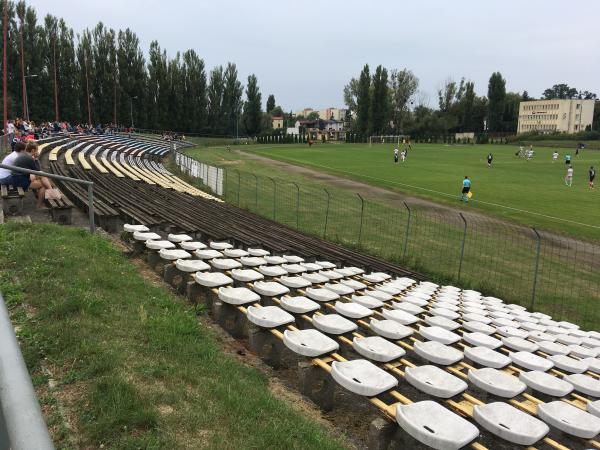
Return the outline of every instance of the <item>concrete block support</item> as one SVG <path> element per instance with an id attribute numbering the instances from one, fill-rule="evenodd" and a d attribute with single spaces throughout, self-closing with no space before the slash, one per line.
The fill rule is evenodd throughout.
<path id="1" fill-rule="evenodd" d="M 296 354 L 291 351 L 284 345 L 282 340 L 277 337 L 268 329 L 262 328 L 248 322 L 248 336 L 250 349 L 268 364 L 275 368 L 286 367 L 290 367 L 294 364 L 296 364 L 298 359 Z"/>
<path id="2" fill-rule="evenodd" d="M 329 411 L 333 409 L 334 405 L 335 383 L 330 374 L 329 374 L 319 367 L 314 365 L 311 361 L 299 361 L 298 368 L 299 389 L 301 393 L 309 398 L 322 409 L 325 411 Z"/>
<path id="3" fill-rule="evenodd" d="M 224 329 L 234 337 L 237 338 L 246 338 L 248 335 L 248 322 L 246 316 L 235 307 L 216 299 L 212 304 L 212 312 L 214 320 Z"/>

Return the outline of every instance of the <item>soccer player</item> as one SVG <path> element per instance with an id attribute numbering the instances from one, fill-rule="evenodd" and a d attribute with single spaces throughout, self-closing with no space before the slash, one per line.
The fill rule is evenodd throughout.
<path id="1" fill-rule="evenodd" d="M 565 164 L 567 165 L 571 165 L 571 157 L 570 153 L 567 153 L 565 156 Z"/>
<path id="2" fill-rule="evenodd" d="M 559 153 L 555 150 L 552 155 L 552 161 L 553 163 L 558 160 Z"/>
<path id="3" fill-rule="evenodd" d="M 569 165 L 568 170 L 567 168 L 567 173 L 565 177 L 565 185 L 569 186 L 570 187 L 572 186 L 573 172 L 573 167 Z"/>
<path id="4" fill-rule="evenodd" d="M 593 166 L 590 166 L 589 173 L 589 187 L 590 189 L 594 189 L 594 184 L 595 174 L 596 176 L 595 170 Z"/>
<path id="5" fill-rule="evenodd" d="M 492 160 L 493 160 L 493 156 L 491 152 L 487 155 L 487 163 L 489 168 L 491 168 Z"/>
<path id="6" fill-rule="evenodd" d="M 403 163 L 404 163 L 406 159 L 407 151 L 405 150 L 404 149 L 401 153 L 401 159 Z"/>
<path id="7" fill-rule="evenodd" d="M 395 148 L 394 149 L 394 163 L 398 164 L 398 156 L 399 152 L 397 147 Z"/>
<path id="8" fill-rule="evenodd" d="M 466 175 L 465 177 L 462 184 L 461 199 L 461 201 L 464 201 L 468 203 L 469 197 L 468 195 L 470 191 L 471 183 L 470 179 Z"/>

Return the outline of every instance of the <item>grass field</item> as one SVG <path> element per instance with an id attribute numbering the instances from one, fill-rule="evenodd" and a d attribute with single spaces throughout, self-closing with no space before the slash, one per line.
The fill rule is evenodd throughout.
<path id="1" fill-rule="evenodd" d="M 213 332 L 195 315 L 193 307 L 161 285 L 146 281 L 131 262 L 105 238 L 90 235 L 84 230 L 68 227 L 11 223 L 0 226 L 0 286 L 10 311 L 27 365 L 57 449 L 151 449 L 314 448 L 333 449 L 344 448 L 342 440 L 273 394 L 263 373 L 240 362 L 224 351 Z"/>
<path id="2" fill-rule="evenodd" d="M 508 145 L 445 146 L 441 144 L 415 144 L 404 164 L 394 165 L 392 155 L 393 145 L 374 145 L 348 144 L 344 145 L 316 145 L 309 149 L 306 145 L 286 145 L 264 148 L 252 146 L 249 150 L 268 157 L 308 167 L 444 203 L 462 207 L 457 199 L 463 177 L 467 174 L 472 181 L 473 198 L 467 207 L 526 225 L 559 232 L 577 237 L 600 239 L 600 186 L 594 191 L 589 190 L 587 182 L 588 169 L 591 164 L 600 170 L 600 152 L 585 150 L 576 159 L 573 152 L 574 182 L 571 188 L 565 186 L 564 179 L 566 170 L 563 158 L 567 149 L 559 149 L 559 162 L 552 163 L 550 148 L 536 148 L 536 154 L 531 162 L 515 156 L 516 147 Z M 494 155 L 493 167 L 489 170 L 485 160 L 489 151 Z"/>

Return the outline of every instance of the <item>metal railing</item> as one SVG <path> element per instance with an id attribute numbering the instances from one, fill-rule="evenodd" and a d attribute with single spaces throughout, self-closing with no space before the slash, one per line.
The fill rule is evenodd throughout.
<path id="1" fill-rule="evenodd" d="M 51 178 L 66 182 L 71 182 L 87 186 L 87 191 L 88 197 L 87 201 L 89 221 L 89 229 L 92 234 L 95 233 L 94 201 L 93 189 L 94 183 L 90 181 L 73 178 L 41 171 L 32 170 L 14 166 L 2 164 L 0 162 L 0 167 L 11 171 Z"/>
<path id="2" fill-rule="evenodd" d="M 0 448 L 16 450 L 53 450 L 54 446 L 51 439 L 44 419 L 12 325 L 7 308 L 0 292 L 0 355 Z"/>

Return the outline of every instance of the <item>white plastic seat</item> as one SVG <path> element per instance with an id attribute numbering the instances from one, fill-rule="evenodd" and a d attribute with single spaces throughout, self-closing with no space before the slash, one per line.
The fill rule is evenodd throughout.
<path id="1" fill-rule="evenodd" d="M 501 346 L 502 345 L 502 341 L 484 333 L 478 332 L 473 332 L 471 333 L 463 333 L 463 339 L 464 341 L 475 346 L 479 346 L 486 347 L 493 350 Z"/>
<path id="2" fill-rule="evenodd" d="M 259 294 L 268 297 L 274 297 L 282 295 L 289 293 L 289 288 L 277 282 L 272 282 L 258 281 L 254 283 L 254 290 Z"/>
<path id="3" fill-rule="evenodd" d="M 202 260 L 179 259 L 174 263 L 177 269 L 183 272 L 195 272 L 209 270 L 210 266 Z"/>
<path id="4" fill-rule="evenodd" d="M 539 350 L 540 351 L 550 355 L 568 355 L 570 352 L 570 348 L 565 345 L 554 342 L 541 341 L 538 342 Z"/>
<path id="5" fill-rule="evenodd" d="M 224 255 L 229 258 L 240 258 L 246 256 L 250 255 L 249 254 L 248 252 L 242 249 L 238 249 L 235 248 L 231 249 L 224 249 L 223 252 Z"/>
<path id="6" fill-rule="evenodd" d="M 532 353 L 526 352 L 520 351 L 522 352 L 511 352 L 509 355 L 510 359 L 517 365 L 529 370 L 534 370 L 541 371 L 545 372 L 551 369 L 555 365 L 552 361 Z"/>
<path id="7" fill-rule="evenodd" d="M 413 315 L 417 315 L 422 313 L 426 310 L 418 306 L 408 302 L 392 302 L 391 305 L 394 309 L 396 309 L 404 311 Z"/>
<path id="8" fill-rule="evenodd" d="M 413 334 L 414 330 L 411 328 L 401 324 L 395 321 L 389 320 L 383 320 L 371 319 L 370 326 L 373 331 L 379 335 L 389 339 L 398 340 L 402 339 Z"/>
<path id="9" fill-rule="evenodd" d="M 475 321 L 466 321 L 462 323 L 463 329 L 473 332 L 478 332 L 489 335 L 493 334 L 497 330 L 491 326 L 481 322 Z"/>
<path id="10" fill-rule="evenodd" d="M 234 283 L 233 280 L 229 277 L 221 272 L 196 272 L 194 276 L 196 282 L 201 285 L 207 287 L 216 287 Z"/>
<path id="11" fill-rule="evenodd" d="M 303 314 L 315 311 L 320 309 L 320 305 L 317 303 L 303 296 L 283 296 L 281 299 L 281 307 L 290 312 L 297 314 Z"/>
<path id="12" fill-rule="evenodd" d="M 548 327 L 553 326 L 557 326 L 558 324 L 559 323 L 551 319 L 539 319 L 539 322 L 540 324 Z"/>
<path id="13" fill-rule="evenodd" d="M 479 430 L 470 422 L 434 401 L 428 400 L 405 405 L 398 405 L 396 409 L 396 420 L 401 428 L 418 441 L 430 447 L 440 450 L 457 450 L 467 445 L 479 436 Z"/>
<path id="14" fill-rule="evenodd" d="M 251 269 L 232 269 L 231 274 L 232 278 L 238 281 L 245 282 L 253 282 L 258 280 L 262 280 L 264 277 L 263 275 L 255 270 Z"/>
<path id="15" fill-rule="evenodd" d="M 600 374 L 600 359 L 596 358 L 583 358 L 585 359 L 581 359 L 588 364 L 588 370 L 589 370 L 597 374 Z"/>
<path id="16" fill-rule="evenodd" d="M 575 359 L 565 355 L 557 354 L 559 355 L 551 355 L 546 358 L 550 360 L 554 363 L 556 368 L 567 372 L 579 374 L 585 372 L 588 368 L 588 364 L 582 360 Z"/>
<path id="17" fill-rule="evenodd" d="M 600 340 L 596 338 L 590 337 L 588 338 L 583 338 L 581 341 L 581 345 L 587 347 L 593 348 L 597 348 L 600 347 Z"/>
<path id="18" fill-rule="evenodd" d="M 320 284 L 328 282 L 329 280 L 328 278 L 318 273 L 312 273 L 309 272 L 302 274 L 303 279 L 304 278 L 313 284 Z"/>
<path id="19" fill-rule="evenodd" d="M 184 241 L 179 244 L 182 249 L 189 251 L 193 251 L 197 250 L 204 249 L 207 247 L 204 243 L 195 241 Z"/>
<path id="20" fill-rule="evenodd" d="M 352 295 L 351 300 L 359 304 L 368 308 L 373 309 L 383 307 L 384 303 L 377 299 L 367 295 Z"/>
<path id="21" fill-rule="evenodd" d="M 462 313 L 460 312 L 460 308 L 458 305 L 444 301 L 435 300 L 430 306 L 444 310 L 443 312 L 450 311 L 456 314 L 455 319 L 461 317 Z M 437 314 L 440 315 L 444 315 L 442 314 Z"/>
<path id="22" fill-rule="evenodd" d="M 355 275 L 355 270 L 354 272 L 353 268 L 348 267 L 345 267 L 341 268 L 334 268 L 333 270 L 338 273 L 342 275 L 344 277 L 350 277 Z"/>
<path id="23" fill-rule="evenodd" d="M 369 316 L 373 314 L 373 313 L 370 309 L 356 303 L 350 302 L 344 302 L 336 301 L 334 307 L 337 313 L 341 314 L 340 315 L 354 319 L 361 319 Z"/>
<path id="24" fill-rule="evenodd" d="M 548 403 L 542 403 L 537 406 L 537 410 L 538 416 L 548 424 L 568 434 L 585 439 L 593 439 L 600 431 L 600 418 L 595 416 L 565 402 L 561 401 L 555 401 Z"/>
<path id="25" fill-rule="evenodd" d="M 163 259 L 171 261 L 187 259 L 191 258 L 191 254 L 184 250 L 178 249 L 159 249 L 159 256 Z"/>
<path id="26" fill-rule="evenodd" d="M 535 323 L 525 322 L 520 324 L 520 328 L 530 332 L 545 332 L 547 328 L 547 327 Z"/>
<path id="27" fill-rule="evenodd" d="M 539 319 L 537 320 L 544 319 L 551 319 L 552 317 L 546 314 L 539 312 L 534 312 L 530 315 L 533 317 Z"/>
<path id="28" fill-rule="evenodd" d="M 344 279 L 340 280 L 340 283 L 347 286 L 351 288 L 355 291 L 365 289 L 367 286 L 365 284 L 353 279 Z"/>
<path id="29" fill-rule="evenodd" d="M 161 236 L 156 233 L 150 232 L 134 231 L 133 236 L 134 240 L 142 241 L 155 240 L 160 240 Z"/>
<path id="30" fill-rule="evenodd" d="M 339 283 L 327 283 L 323 285 L 324 288 L 329 290 L 341 296 L 345 295 L 349 295 L 354 293 L 354 289 L 346 285 Z"/>
<path id="31" fill-rule="evenodd" d="M 512 398 L 521 393 L 526 389 L 526 385 L 516 377 L 493 368 L 486 367 L 479 369 L 469 369 L 468 374 L 469 381 L 475 386 L 494 395 L 506 398 Z"/>
<path id="32" fill-rule="evenodd" d="M 580 373 L 568 375 L 563 379 L 570 383 L 574 386 L 575 390 L 586 395 L 598 398 L 600 395 L 600 380 L 591 377 Z"/>
<path id="33" fill-rule="evenodd" d="M 469 385 L 459 378 L 436 366 L 430 365 L 424 365 L 416 367 L 406 367 L 405 372 L 405 377 L 407 382 L 417 389 L 427 394 L 442 398 L 450 398 L 466 390 Z"/>
<path id="34" fill-rule="evenodd" d="M 581 327 L 580 326 L 569 322 L 564 321 L 560 321 L 559 324 L 562 328 L 565 328 L 569 330 L 577 330 Z"/>
<path id="35" fill-rule="evenodd" d="M 443 308 L 439 307 L 435 307 L 430 310 L 429 311 L 430 314 L 441 317 L 451 320 L 455 320 L 459 318 L 460 316 L 459 314 L 453 311 Z"/>
<path id="36" fill-rule="evenodd" d="M 262 273 L 263 275 L 271 277 L 277 277 L 282 276 L 287 274 L 286 270 L 279 266 L 271 266 L 261 265 L 258 267 L 258 271 Z"/>
<path id="37" fill-rule="evenodd" d="M 381 276 L 382 275 L 374 274 L 363 274 L 362 277 L 365 280 L 371 283 L 379 283 L 385 281 L 386 278 Z"/>
<path id="38" fill-rule="evenodd" d="M 317 273 L 328 278 L 328 280 L 336 280 L 342 278 L 344 278 L 344 276 L 337 272 L 333 270 L 322 270 Z"/>
<path id="39" fill-rule="evenodd" d="M 283 255 L 283 257 L 287 262 L 295 264 L 304 262 L 304 260 L 302 257 L 295 255 Z"/>
<path id="40" fill-rule="evenodd" d="M 409 325 L 418 322 L 419 318 L 407 312 L 401 310 L 395 309 L 382 309 L 381 312 L 385 319 L 393 320 L 404 325 Z"/>
<path id="41" fill-rule="evenodd" d="M 520 327 L 520 324 L 517 322 L 512 320 L 501 318 L 495 318 L 497 319 L 492 319 L 492 324 L 497 326 L 500 327 L 511 327 L 516 329 Z"/>
<path id="42" fill-rule="evenodd" d="M 600 417 L 600 400 L 598 400 L 591 402 L 591 401 L 587 403 L 587 411 L 597 417 Z"/>
<path id="43" fill-rule="evenodd" d="M 345 269 L 350 270 L 353 276 L 360 275 L 364 273 L 364 270 L 358 267 L 352 266 L 348 267 L 345 267 Z"/>
<path id="44" fill-rule="evenodd" d="M 393 388 L 398 385 L 398 380 L 392 375 L 368 361 L 363 359 L 359 359 L 343 362 L 333 361 L 331 375 L 336 382 L 348 390 L 356 394 L 369 397 L 377 395 Z"/>
<path id="45" fill-rule="evenodd" d="M 508 326 L 500 326 L 496 328 L 496 331 L 503 336 L 510 337 L 518 337 L 525 338 L 527 337 L 529 333 L 527 331 L 519 329 L 514 327 Z"/>
<path id="46" fill-rule="evenodd" d="M 315 265 L 316 264 L 320 266 L 324 269 L 332 269 L 336 267 L 336 265 L 328 261 L 315 261 Z"/>
<path id="47" fill-rule="evenodd" d="M 155 250 L 167 249 L 171 249 L 175 248 L 175 244 L 169 241 L 165 240 L 147 240 L 149 241 L 145 241 L 145 245 L 148 249 Z"/>
<path id="48" fill-rule="evenodd" d="M 219 299 L 226 303 L 234 305 L 241 305 L 256 302 L 260 300 L 259 296 L 248 288 L 240 287 L 220 287 L 218 293 Z"/>
<path id="49" fill-rule="evenodd" d="M 305 330 L 284 330 L 283 342 L 289 349 L 300 355 L 313 358 L 339 350 L 339 344 L 335 341 L 317 330 L 313 329 L 307 329 Z"/>
<path id="50" fill-rule="evenodd" d="M 263 257 L 245 256 L 247 257 L 242 257 L 241 256 L 240 261 L 244 266 L 253 267 L 257 267 L 266 264 L 266 262 Z"/>
<path id="51" fill-rule="evenodd" d="M 250 255 L 254 257 L 263 257 L 270 254 L 270 252 L 266 250 L 258 248 L 248 248 L 247 250 L 249 255 Z"/>
<path id="52" fill-rule="evenodd" d="M 306 268 L 298 264 L 282 264 L 281 266 L 289 273 L 294 274 L 298 274 L 306 272 Z"/>
<path id="53" fill-rule="evenodd" d="M 460 326 L 460 324 L 456 322 L 446 318 L 439 316 L 425 316 L 425 322 L 431 326 L 435 326 L 451 331 L 458 329 Z"/>
<path id="54" fill-rule="evenodd" d="M 127 232 L 131 233 L 138 232 L 148 232 L 149 228 L 144 225 L 138 224 L 124 224 L 123 229 Z"/>
<path id="55" fill-rule="evenodd" d="M 538 331 L 531 331 L 529 335 L 529 339 L 536 342 L 543 341 L 554 342 L 556 338 L 555 337 L 554 335 L 548 334 L 544 332 Z"/>
<path id="56" fill-rule="evenodd" d="M 443 344 L 449 345 L 460 341 L 460 336 L 457 334 L 440 327 L 436 326 L 424 327 L 426 326 L 419 326 L 419 333 L 428 340 L 437 341 Z"/>
<path id="57" fill-rule="evenodd" d="M 210 261 L 212 266 L 219 270 L 229 270 L 241 267 L 242 266 L 240 262 L 234 259 L 228 258 L 217 258 Z"/>
<path id="58" fill-rule="evenodd" d="M 397 345 L 379 336 L 370 336 L 361 338 L 354 337 L 353 342 L 353 347 L 357 353 L 366 358 L 379 362 L 388 362 L 399 358 L 405 355 L 405 350 Z"/>
<path id="59" fill-rule="evenodd" d="M 496 402 L 480 405 L 475 405 L 473 411 L 476 422 L 488 431 L 504 439 L 509 442 L 520 445 L 532 445 L 541 439 L 550 431 L 548 426 L 540 420 L 504 402 Z"/>
<path id="60" fill-rule="evenodd" d="M 209 243 L 210 248 L 217 250 L 222 250 L 229 249 L 233 248 L 233 245 L 227 242 L 216 242 L 214 241 Z"/>
<path id="61" fill-rule="evenodd" d="M 272 256 L 265 256 L 263 257 L 265 260 L 267 264 L 274 265 L 278 265 L 287 263 L 286 259 L 280 256 L 276 256 L 274 255 Z"/>
<path id="62" fill-rule="evenodd" d="M 416 354 L 422 358 L 439 365 L 451 365 L 463 359 L 463 353 L 455 348 L 448 346 L 436 341 L 425 341 L 427 342 L 416 341 L 413 348 Z"/>
<path id="63" fill-rule="evenodd" d="M 399 294 L 403 291 L 403 289 L 395 285 L 391 284 L 383 284 L 378 287 L 379 290 L 386 293 L 391 294 L 389 295 L 395 296 Z"/>
<path id="64" fill-rule="evenodd" d="M 191 241 L 194 239 L 190 236 L 185 234 L 168 234 L 167 239 L 172 242 L 177 243 L 179 243 L 187 241 Z"/>
<path id="65" fill-rule="evenodd" d="M 573 389 L 573 385 L 565 380 L 542 371 L 535 370 L 533 371 L 521 371 L 518 378 L 531 388 L 545 394 L 557 397 L 562 397 L 568 395 Z"/>
<path id="66" fill-rule="evenodd" d="M 322 315 L 316 314 L 312 316 L 313 325 L 318 329 L 329 334 L 338 335 L 348 333 L 355 330 L 358 327 L 355 323 L 337 314 L 328 314 Z"/>
<path id="67" fill-rule="evenodd" d="M 539 346 L 535 343 L 525 339 L 517 337 L 511 336 L 513 337 L 503 337 L 502 340 L 505 346 L 513 350 L 520 351 L 534 352 L 538 350 Z"/>
<path id="68" fill-rule="evenodd" d="M 548 326 L 547 331 L 548 333 L 556 335 L 563 334 L 567 333 L 569 331 L 566 329 L 561 327 L 557 325 L 553 326 Z"/>
<path id="69" fill-rule="evenodd" d="M 194 254 L 200 259 L 206 260 L 209 259 L 219 258 L 223 256 L 222 253 L 216 250 L 212 249 L 199 249 L 194 252 Z"/>
<path id="70" fill-rule="evenodd" d="M 585 331 L 578 329 L 571 329 L 568 334 L 582 339 L 586 338 L 590 338 L 593 336 L 591 336 L 589 331 Z"/>
<path id="71" fill-rule="evenodd" d="M 582 339 L 568 334 L 560 334 L 556 335 L 556 342 L 559 343 L 569 346 L 570 345 L 578 345 L 582 343 Z"/>
<path id="72" fill-rule="evenodd" d="M 321 270 L 322 268 L 319 264 L 307 262 L 303 262 L 299 264 L 304 267 L 307 271 L 311 272 L 315 272 Z"/>
<path id="73" fill-rule="evenodd" d="M 276 306 L 269 306 L 261 307 L 249 306 L 247 309 L 247 317 L 249 321 L 260 327 L 267 328 L 273 328 L 285 325 L 286 324 L 294 322 L 294 317 L 282 309 Z"/>
<path id="74" fill-rule="evenodd" d="M 377 289 L 373 290 L 364 291 L 367 293 L 367 294 L 382 301 L 388 301 L 392 299 L 393 297 L 389 294 L 384 292 Z"/>
<path id="75" fill-rule="evenodd" d="M 483 366 L 498 369 L 505 367 L 511 363 L 511 359 L 507 356 L 499 352 L 486 347 L 477 346 L 464 349 L 464 356 L 474 362 Z"/>
<path id="76" fill-rule="evenodd" d="M 313 284 L 305 278 L 300 276 L 283 276 L 278 279 L 282 284 L 290 288 L 298 289 L 307 287 Z"/>
<path id="77" fill-rule="evenodd" d="M 327 289 L 321 288 L 306 288 L 306 295 L 310 298 L 319 302 L 328 302 L 333 301 L 339 299 L 339 295 Z"/>
<path id="78" fill-rule="evenodd" d="M 598 354 L 598 349 L 589 348 L 579 345 L 571 344 L 573 345 L 568 345 L 570 351 L 569 355 L 574 356 L 578 358 L 595 358 Z"/>

